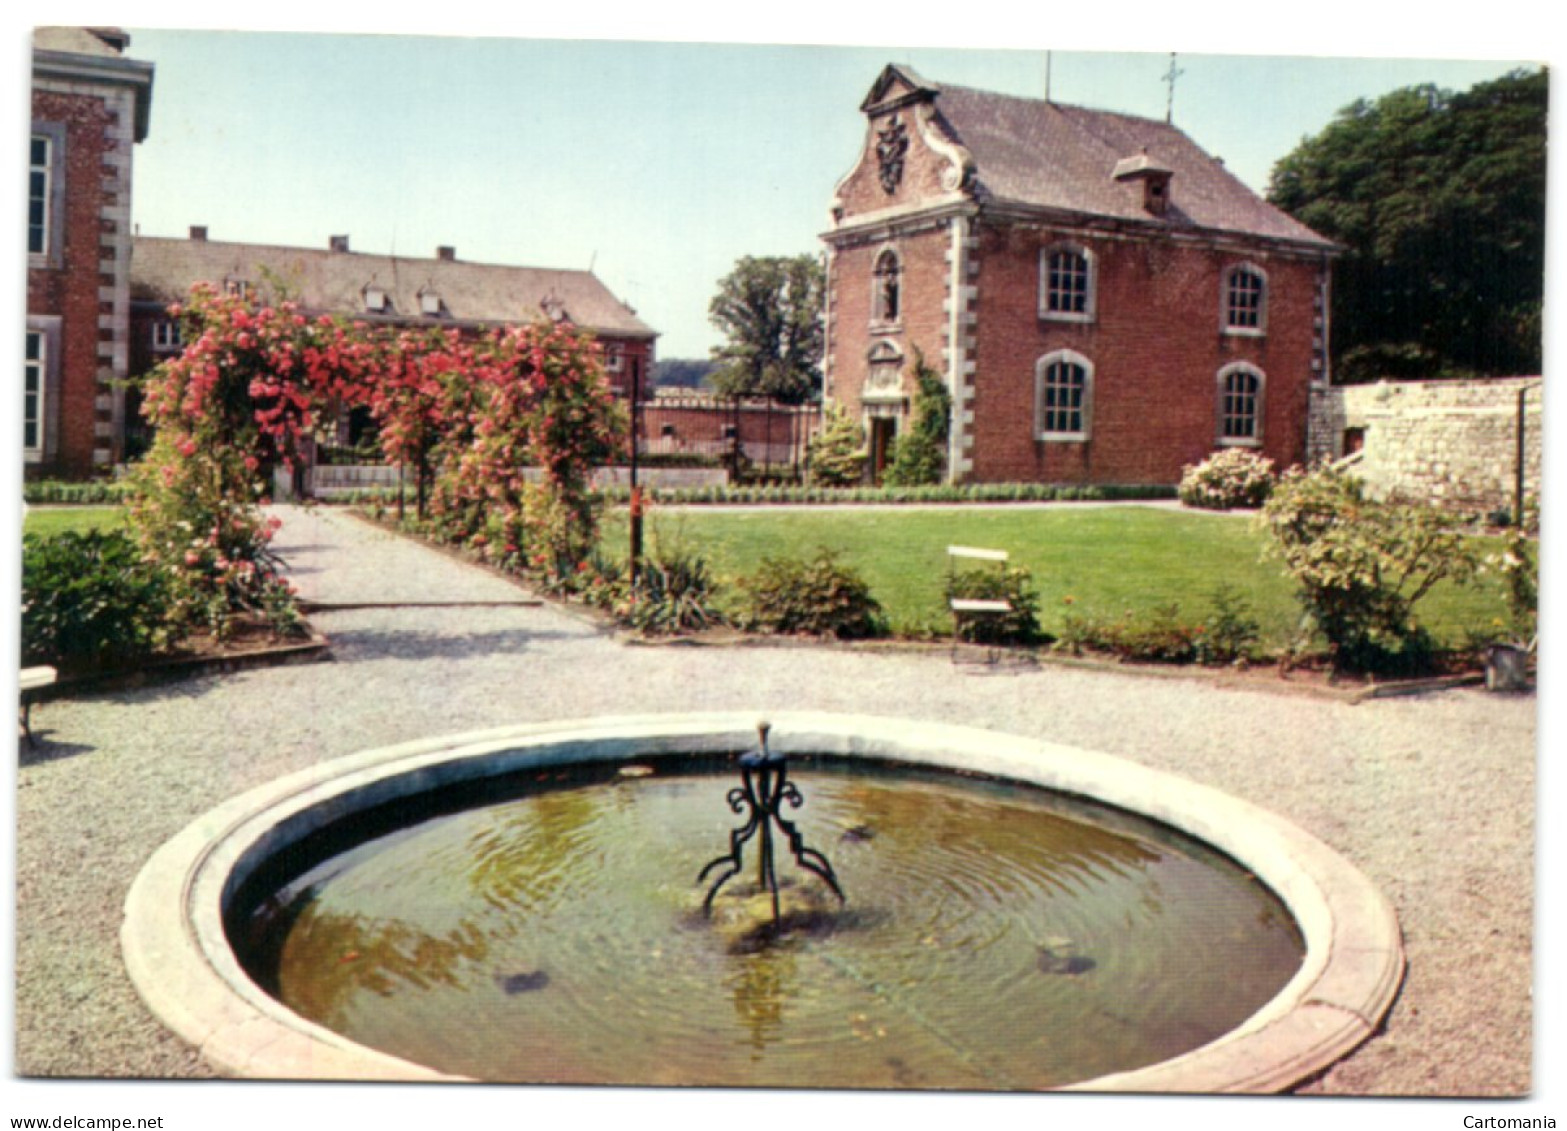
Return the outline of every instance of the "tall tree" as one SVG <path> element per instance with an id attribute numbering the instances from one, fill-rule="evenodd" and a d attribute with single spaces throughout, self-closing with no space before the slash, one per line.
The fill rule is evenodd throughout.
<path id="1" fill-rule="evenodd" d="M 743 257 L 722 281 L 709 309 L 710 321 L 727 335 L 726 343 L 712 351 L 719 366 L 712 378 L 715 388 L 724 396 L 770 396 L 784 403 L 797 404 L 815 398 L 821 386 L 820 364 L 823 352 L 823 301 L 825 281 L 821 264 L 809 254 L 792 257 Z"/>
<path id="2" fill-rule="evenodd" d="M 1346 249 L 1334 272 L 1332 336 L 1338 377 L 1345 382 L 1404 377 L 1504 376 L 1538 373 L 1542 364 L 1547 78 L 1545 71 L 1517 71 L 1457 94 L 1427 84 L 1398 90 L 1370 103 L 1362 99 L 1345 108 L 1320 134 L 1304 140 L 1273 169 L 1268 199 Z"/>

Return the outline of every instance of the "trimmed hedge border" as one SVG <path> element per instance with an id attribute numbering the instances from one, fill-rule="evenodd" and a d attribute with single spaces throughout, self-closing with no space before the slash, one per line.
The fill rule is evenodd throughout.
<path id="1" fill-rule="evenodd" d="M 666 505 L 778 505 L 939 504 L 1073 501 L 1163 500 L 1177 498 L 1174 485 L 1120 485 L 1086 486 L 1032 483 L 990 484 L 834 488 L 788 485 L 736 485 L 689 488 L 649 488 L 646 492 L 654 503 Z M 396 501 L 396 491 L 371 489 L 341 494 L 331 501 L 352 506 Z M 626 503 L 629 499 L 629 488 L 615 487 L 600 492 L 609 503 Z"/>
<path id="2" fill-rule="evenodd" d="M 86 505 L 105 504 L 116 505 L 125 502 L 126 488 L 120 481 L 100 479 L 83 481 L 39 480 L 23 481 L 23 500 L 30 505 Z"/>

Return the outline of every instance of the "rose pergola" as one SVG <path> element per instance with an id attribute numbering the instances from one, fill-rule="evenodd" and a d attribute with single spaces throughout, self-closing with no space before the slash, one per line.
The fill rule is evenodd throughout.
<path id="1" fill-rule="evenodd" d="M 413 472 L 421 519 L 427 516 L 445 538 L 481 549 L 501 564 L 557 582 L 579 568 L 597 540 L 598 501 L 590 486 L 593 467 L 612 460 L 625 444 L 626 418 L 605 377 L 598 344 L 566 322 L 513 326 L 477 334 L 452 329 L 390 330 L 329 316 L 310 317 L 289 301 L 266 307 L 202 284 L 170 312 L 180 319 L 185 351 L 153 370 L 144 381 L 143 413 L 156 429 L 156 441 L 131 476 L 131 520 L 147 556 L 170 574 L 179 592 L 176 615 L 187 627 L 223 632 L 237 614 L 285 615 L 293 594 L 269 545 L 276 524 L 263 514 L 272 474 L 298 466 L 308 439 L 335 425 L 343 411 L 364 406 L 376 423 L 382 458 Z"/>

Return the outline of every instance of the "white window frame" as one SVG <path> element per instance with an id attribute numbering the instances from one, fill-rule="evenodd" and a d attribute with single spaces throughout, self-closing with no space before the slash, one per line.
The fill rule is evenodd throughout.
<path id="1" fill-rule="evenodd" d="M 151 325 L 151 347 L 155 353 L 168 353 L 180 351 L 182 345 L 179 320 L 174 319 L 157 319 Z"/>
<path id="2" fill-rule="evenodd" d="M 1049 443 L 1085 443 L 1091 436 L 1094 381 L 1094 365 L 1086 356 L 1072 350 L 1058 350 L 1040 357 L 1035 365 L 1035 400 L 1034 433 L 1039 441 Z M 1048 411 L 1073 411 L 1069 408 L 1046 407 L 1050 371 L 1057 366 L 1074 366 L 1080 369 L 1083 375 L 1080 400 L 1075 410 L 1078 416 L 1079 429 L 1071 431 L 1051 431 L 1046 429 L 1046 415 Z"/>
<path id="3" fill-rule="evenodd" d="M 1068 241 L 1058 241 L 1041 249 L 1039 264 L 1039 293 L 1038 300 L 1039 316 L 1046 320 L 1080 323 L 1089 323 L 1095 321 L 1097 304 L 1097 256 L 1091 248 L 1079 243 Z M 1067 255 L 1078 257 L 1082 259 L 1082 285 L 1083 309 L 1079 311 L 1052 308 L 1052 300 L 1058 294 L 1076 293 L 1076 287 L 1070 291 L 1052 286 L 1052 259 Z"/>
<path id="4" fill-rule="evenodd" d="M 62 265 L 64 210 L 64 150 L 67 132 L 61 123 L 33 122 L 29 139 L 28 228 L 29 267 L 57 267 Z M 45 148 L 43 163 L 34 163 L 32 159 L 32 145 L 41 141 Z M 41 206 L 40 224 L 34 225 L 31 212 L 35 199 Z M 35 175 L 41 178 L 41 192 L 35 195 L 33 180 Z M 41 247 L 33 248 L 33 234 L 36 229 L 41 240 Z"/>
<path id="5" fill-rule="evenodd" d="M 871 278 L 871 323 L 880 328 L 896 327 L 902 324 L 905 305 L 904 266 L 902 256 L 895 247 L 885 246 L 878 250 L 873 260 Z M 883 282 L 884 276 L 889 274 L 893 280 L 896 310 L 889 316 L 887 311 L 886 290 Z M 891 272 L 884 272 L 882 268 L 883 261 L 890 261 L 892 265 Z"/>
<path id="6" fill-rule="evenodd" d="M 235 276 L 231 276 L 224 279 L 224 291 L 225 295 L 239 298 L 243 300 L 249 300 L 252 294 L 251 284 L 245 279 Z"/>
<path id="7" fill-rule="evenodd" d="M 48 333 L 42 328 L 29 326 L 26 331 L 24 354 L 23 406 L 22 413 L 24 462 L 39 463 L 44 457 L 46 438 L 49 364 L 51 360 Z M 34 428 L 34 443 L 28 444 L 26 434 L 29 424 Z M 25 356 L 36 344 L 36 357 Z"/>
<path id="8" fill-rule="evenodd" d="M 1263 441 L 1266 376 L 1262 369 L 1248 362 L 1235 362 L 1221 368 L 1216 375 L 1216 446 L 1255 448 L 1261 447 Z M 1230 409 L 1231 397 L 1238 394 L 1231 394 L 1230 385 L 1231 378 L 1248 375 L 1256 380 L 1256 388 L 1251 397 L 1252 403 L 1250 417 L 1252 426 L 1250 435 L 1228 435 L 1230 422 L 1238 417 Z"/>
<path id="9" fill-rule="evenodd" d="M 364 288 L 363 295 L 364 305 L 367 312 L 372 313 L 385 313 L 390 303 L 390 297 L 385 288 L 377 284 L 369 284 Z"/>
<path id="10" fill-rule="evenodd" d="M 606 345 L 604 351 L 606 372 L 619 373 L 623 371 L 625 358 L 623 345 L 619 343 L 611 343 Z"/>
<path id="11" fill-rule="evenodd" d="M 419 292 L 419 298 L 421 313 L 426 316 L 438 316 L 441 312 L 441 299 L 439 293 L 433 290 L 426 289 Z"/>
<path id="12" fill-rule="evenodd" d="M 1220 319 L 1223 332 L 1229 335 L 1259 337 L 1266 335 L 1269 300 L 1269 285 L 1267 272 L 1255 263 L 1243 262 L 1231 266 L 1224 271 L 1221 278 L 1220 305 Z M 1253 278 L 1257 281 L 1256 325 L 1237 324 L 1234 319 L 1239 308 L 1236 303 L 1238 281 L 1243 277 Z"/>

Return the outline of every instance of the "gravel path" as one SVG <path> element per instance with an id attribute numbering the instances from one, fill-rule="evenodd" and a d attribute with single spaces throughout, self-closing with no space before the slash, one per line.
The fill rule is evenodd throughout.
<path id="1" fill-rule="evenodd" d="M 513 722 L 657 711 L 810 709 L 917 716 L 1094 748 L 1204 782 L 1273 809 L 1323 839 L 1368 873 L 1397 906 L 1411 968 L 1384 1032 L 1302 1091 L 1363 1094 L 1516 1095 L 1530 1090 L 1536 699 L 1464 690 L 1358 704 L 1214 685 L 1200 677 L 1172 679 L 1053 666 L 1013 672 L 954 669 L 944 652 L 875 654 L 822 647 L 643 647 L 621 644 L 583 619 L 549 607 L 460 606 L 323 610 L 312 619 L 333 641 L 333 662 L 272 668 L 41 704 L 32 713 L 40 749 L 21 752 L 17 794 L 16 1069 L 21 1075 L 194 1077 L 211 1073 L 144 1010 L 120 963 L 117 938 L 124 895 L 143 862 L 165 840 L 216 802 L 281 774 L 374 746 Z M 507 581 L 333 511 L 284 509 L 279 544 L 306 596 L 323 601 L 510 601 L 523 594 Z"/>

